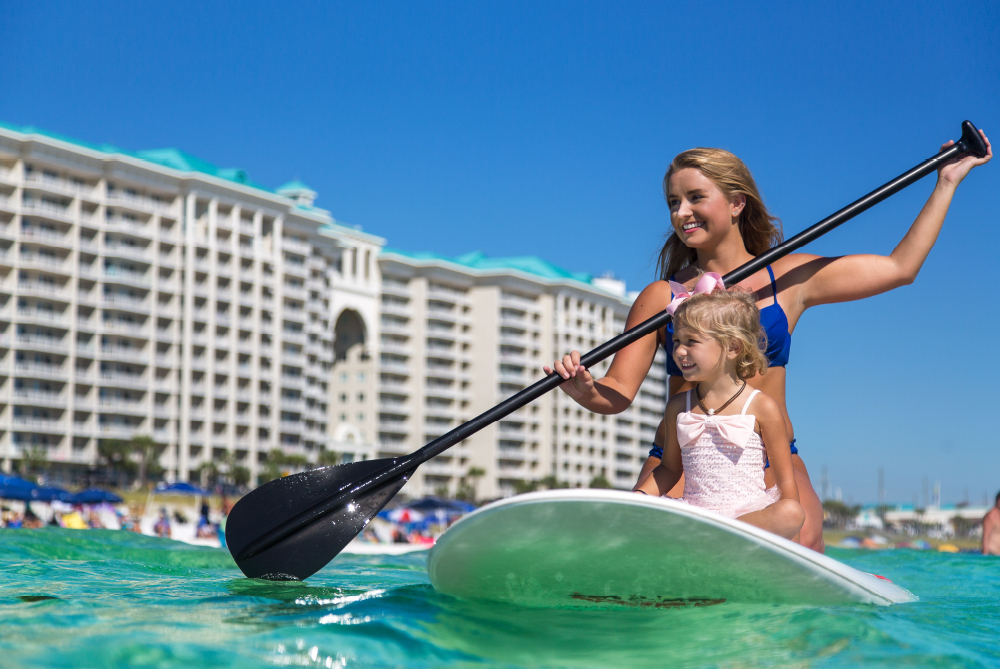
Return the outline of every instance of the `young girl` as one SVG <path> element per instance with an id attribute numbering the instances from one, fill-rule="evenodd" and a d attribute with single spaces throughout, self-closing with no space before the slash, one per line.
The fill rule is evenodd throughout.
<path id="1" fill-rule="evenodd" d="M 767 342 L 754 297 L 742 291 L 695 294 L 676 307 L 673 322 L 673 357 L 685 380 L 696 385 L 690 390 L 673 396 L 666 407 L 667 442 L 662 461 L 634 491 L 650 495 L 666 495 L 685 474 L 683 501 L 743 521 L 790 539 L 797 535 L 806 517 L 799 501 L 783 413 L 777 403 L 768 396 L 747 386 L 747 380 L 767 371 L 768 363 L 761 346 Z M 765 486 L 764 465 L 769 461 L 776 485 L 768 490 Z M 704 278 L 719 280 L 717 275 L 708 275 Z"/>

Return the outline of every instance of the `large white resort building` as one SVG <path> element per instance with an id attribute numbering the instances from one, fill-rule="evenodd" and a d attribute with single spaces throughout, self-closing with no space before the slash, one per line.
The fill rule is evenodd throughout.
<path id="1" fill-rule="evenodd" d="M 491 258 L 475 253 L 451 259 L 386 249 L 380 255 L 382 281 L 378 384 L 378 453 L 381 458 L 408 453 L 500 402 L 543 377 L 542 366 L 574 349 L 586 352 L 623 331 L 630 303 L 623 282 L 565 271 L 536 257 Z M 554 477 L 559 483 L 586 487 L 599 476 L 617 488 L 632 487 L 646 456 L 665 407 L 666 377 L 664 353 L 661 349 L 631 408 L 616 416 L 598 415 L 583 409 L 565 394 L 555 390 L 478 433 L 419 468 L 411 485 L 423 493 L 447 491 L 453 495 L 461 485 L 475 485 L 478 497 L 491 498 L 514 493 L 519 483 Z M 607 360 L 593 370 L 599 378 L 608 368 Z M 483 472 L 478 481 L 467 473 L 473 469 Z"/>
<path id="2" fill-rule="evenodd" d="M 242 170 L 222 169 L 175 149 L 128 152 L 107 145 L 91 146 L 37 130 L 0 124 L 0 464 L 6 472 L 30 451 L 66 474 L 100 465 L 99 442 L 148 435 L 156 441 L 168 479 L 197 480 L 204 464 L 234 462 L 249 469 L 254 482 L 274 448 L 315 462 L 321 450 L 337 451 L 347 461 L 407 454 L 542 377 L 541 366 L 572 349 L 588 350 L 621 331 L 631 302 L 621 281 L 569 273 L 534 257 L 498 259 L 475 254 L 452 259 L 385 249 L 383 239 L 339 223 L 312 203 L 317 194 L 297 181 L 272 191 L 251 182 Z M 665 376 L 661 351 L 632 408 L 617 416 L 593 415 L 556 390 L 422 466 L 404 489 L 410 494 L 457 493 L 472 486 L 480 499 L 510 494 L 525 482 L 547 478 L 583 487 L 599 476 L 624 489 L 634 482 L 665 405 Z"/>

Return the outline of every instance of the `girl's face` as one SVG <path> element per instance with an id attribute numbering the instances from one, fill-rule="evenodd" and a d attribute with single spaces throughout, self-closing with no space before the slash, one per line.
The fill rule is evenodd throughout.
<path id="1" fill-rule="evenodd" d="M 675 331 L 673 337 L 673 354 L 675 362 L 682 372 L 684 379 L 691 382 L 710 381 L 726 373 L 726 364 L 728 360 L 735 359 L 736 355 L 734 351 L 725 351 L 720 343 L 711 337 L 684 327 L 678 327 Z"/>
<path id="2" fill-rule="evenodd" d="M 695 168 L 683 168 L 673 173 L 668 182 L 668 195 L 667 200 L 671 214 L 671 223 L 678 237 L 690 248 L 703 248 L 715 246 L 728 234 L 739 233 L 736 224 L 745 204 L 745 196 L 738 194 L 731 199 L 726 196 L 715 183 Z"/>

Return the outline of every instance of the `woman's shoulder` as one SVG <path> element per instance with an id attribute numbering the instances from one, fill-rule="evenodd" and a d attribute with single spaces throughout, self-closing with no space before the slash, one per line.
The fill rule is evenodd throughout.
<path id="1" fill-rule="evenodd" d="M 648 285 L 637 295 L 632 307 L 633 313 L 656 313 L 664 309 L 671 299 L 671 290 L 668 282 L 663 280 L 658 280 Z"/>

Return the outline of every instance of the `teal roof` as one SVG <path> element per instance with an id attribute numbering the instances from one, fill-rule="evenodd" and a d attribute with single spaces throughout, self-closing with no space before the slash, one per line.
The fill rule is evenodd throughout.
<path id="1" fill-rule="evenodd" d="M 275 191 L 279 193 L 287 190 L 306 190 L 311 192 L 315 192 L 313 189 L 298 179 L 296 179 L 277 188 Z"/>
<path id="2" fill-rule="evenodd" d="M 482 271 L 515 270 L 552 280 L 571 280 L 590 285 L 594 276 L 588 273 L 568 271 L 536 256 L 490 257 L 481 252 L 474 252 L 455 257 L 448 257 L 426 252 L 410 252 L 389 248 L 385 248 L 382 253 L 401 255 L 415 260 L 444 262 Z"/>
<path id="3" fill-rule="evenodd" d="M 24 134 L 36 134 L 108 154 L 121 154 L 180 171 L 187 172 L 198 172 L 268 192 L 273 192 L 263 186 L 252 181 L 245 170 L 238 168 L 221 168 L 175 148 L 156 149 L 133 152 L 127 151 L 110 144 L 92 144 L 47 131 L 33 126 L 17 126 L 0 121 L 0 127 Z"/>
<path id="4" fill-rule="evenodd" d="M 77 145 L 89 149 L 106 153 L 119 153 L 126 154 L 128 153 L 111 144 L 96 144 L 88 143 L 32 126 L 21 126 L 10 124 L 0 121 L 0 127 L 25 134 L 36 134 L 52 138 L 61 141 Z"/>

